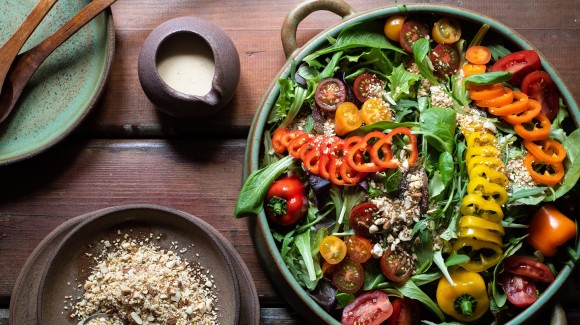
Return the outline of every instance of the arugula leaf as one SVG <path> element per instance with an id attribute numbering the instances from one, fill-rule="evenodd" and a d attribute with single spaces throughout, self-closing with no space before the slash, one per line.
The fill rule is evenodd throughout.
<path id="1" fill-rule="evenodd" d="M 468 262 L 470 259 L 467 255 L 461 254 L 455 253 L 457 252 L 452 252 L 448 257 L 446 261 L 445 262 L 445 266 L 449 267 L 450 266 L 458 265 L 462 263 Z"/>
<path id="2" fill-rule="evenodd" d="M 294 158 L 289 155 L 276 162 L 261 169 L 252 172 L 246 180 L 243 185 L 238 196 L 234 212 L 234 217 L 237 218 L 243 217 L 251 215 L 256 215 L 262 210 L 264 198 L 271 184 L 287 169 L 294 163 Z"/>
<path id="3" fill-rule="evenodd" d="M 438 170 L 441 176 L 443 183 L 447 186 L 453 177 L 454 175 L 454 162 L 453 157 L 449 151 L 445 151 L 440 154 L 438 162 Z"/>
<path id="4" fill-rule="evenodd" d="M 434 77 L 431 66 L 431 63 L 428 57 L 428 54 L 430 50 L 429 41 L 425 38 L 421 38 L 415 42 L 412 46 L 413 51 L 413 55 L 418 68 L 422 75 L 430 81 L 433 85 L 438 86 L 440 82 Z"/>
<path id="5" fill-rule="evenodd" d="M 421 79 L 420 75 L 413 73 L 409 72 L 405 69 L 403 63 L 393 69 L 391 75 L 386 77 L 390 81 L 389 85 L 391 98 L 395 101 L 399 101 L 403 97 L 409 97 L 412 86 Z"/>
<path id="6" fill-rule="evenodd" d="M 443 275 L 447 280 L 450 284 L 451 286 L 455 286 L 456 285 L 450 275 L 444 260 L 442 256 L 440 249 L 433 254 L 433 261 L 437 266 L 440 270 Z"/>
<path id="7" fill-rule="evenodd" d="M 455 120 L 456 116 L 456 111 L 446 108 L 433 107 L 426 110 L 421 114 L 419 121 L 421 129 L 426 132 L 425 134 L 427 138 L 428 142 L 440 152 L 446 151 L 452 154 L 455 144 L 454 136 L 455 134 L 456 124 Z M 436 141 L 428 141 L 433 135 L 444 142 Z"/>
<path id="8" fill-rule="evenodd" d="M 442 322 L 445 318 L 443 313 L 437 304 L 410 279 L 403 284 L 394 284 L 395 288 L 405 297 L 418 300 L 434 312 L 439 318 Z"/>
<path id="9" fill-rule="evenodd" d="M 487 48 L 490 49 L 492 56 L 493 60 L 496 61 L 500 58 L 505 56 L 511 53 L 511 51 L 499 44 L 494 44 L 490 45 L 486 45 Z"/>
<path id="10" fill-rule="evenodd" d="M 384 121 L 380 121 L 378 122 L 360 127 L 359 130 L 364 131 L 362 132 L 367 133 L 376 130 L 387 130 L 396 128 L 402 126 L 410 128 L 416 127 L 420 124 L 413 122 L 400 122 Z"/>

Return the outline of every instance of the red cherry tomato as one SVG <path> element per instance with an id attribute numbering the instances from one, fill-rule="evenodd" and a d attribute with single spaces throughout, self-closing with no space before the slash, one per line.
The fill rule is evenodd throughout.
<path id="1" fill-rule="evenodd" d="M 520 86 L 525 76 L 530 73 L 541 68 L 541 63 L 539 55 L 533 50 L 522 50 L 522 51 L 511 53 L 501 58 L 493 64 L 490 70 L 491 72 L 500 71 L 506 71 L 512 73 L 512 78 L 508 83 L 514 86 Z"/>
<path id="2" fill-rule="evenodd" d="M 529 257 L 521 256 L 511 256 L 507 258 L 503 261 L 504 272 L 510 273 L 522 276 L 543 282 L 550 283 L 554 281 L 554 275 L 549 267 L 545 264 L 535 259 Z"/>
<path id="3" fill-rule="evenodd" d="M 365 275 L 364 270 L 361 264 L 347 257 L 342 260 L 335 268 L 332 277 L 332 282 L 335 287 L 339 290 L 346 293 L 353 294 L 359 291 L 362 286 L 364 282 Z"/>
<path id="4" fill-rule="evenodd" d="M 393 314 L 389 318 L 386 325 L 416 325 L 420 324 L 420 308 L 419 303 L 415 300 L 405 297 L 403 298 L 396 298 L 391 302 L 393 307 Z"/>
<path id="5" fill-rule="evenodd" d="M 374 203 L 368 202 L 364 202 L 354 207 L 351 211 L 349 217 L 349 222 L 350 226 L 355 232 L 357 234 L 364 237 L 369 237 L 370 235 L 369 228 L 374 224 L 375 215 L 378 211 L 377 207 Z"/>
<path id="6" fill-rule="evenodd" d="M 438 44 L 432 51 L 430 55 L 430 59 L 433 65 L 435 73 L 441 76 L 449 75 L 455 73 L 459 67 L 460 61 L 458 52 L 455 47 L 447 44 Z"/>
<path id="7" fill-rule="evenodd" d="M 559 109 L 559 101 L 557 87 L 547 72 L 541 70 L 537 70 L 530 73 L 525 76 L 522 82 L 521 89 L 530 98 L 537 100 L 542 105 L 542 112 L 551 122 L 556 117 Z"/>
<path id="8" fill-rule="evenodd" d="M 301 180 L 296 174 L 284 177 L 274 182 L 269 189 L 266 195 L 264 207 L 267 218 L 274 223 L 285 226 L 291 225 L 302 220 L 306 214 L 308 205 L 305 188 Z"/>
<path id="9" fill-rule="evenodd" d="M 338 107 L 341 104 L 346 100 L 346 88 L 343 82 L 336 78 L 328 78 L 322 80 L 317 86 L 315 93 L 315 101 L 318 106 L 325 111 L 334 112 Z"/>
<path id="10" fill-rule="evenodd" d="M 413 271 L 412 265 L 409 256 L 398 251 L 393 251 L 389 248 L 384 251 L 382 256 L 380 260 L 380 267 L 383 274 L 391 281 L 398 283 L 403 283 L 407 281 L 411 276 Z"/>
<path id="11" fill-rule="evenodd" d="M 356 78 L 354 82 L 353 88 L 355 96 L 360 102 L 364 102 L 371 98 L 382 98 L 382 94 L 384 91 L 384 82 L 376 75 L 372 73 L 363 73 Z"/>
<path id="12" fill-rule="evenodd" d="M 536 287 L 534 282 L 527 278 L 514 274 L 510 274 L 504 273 L 501 278 L 504 289 L 506 293 L 508 299 L 514 306 L 519 307 L 526 307 L 534 303 L 537 299 Z"/>
<path id="13" fill-rule="evenodd" d="M 429 31 L 426 26 L 422 23 L 416 20 L 409 20 L 404 23 L 401 30 L 399 34 L 399 42 L 402 48 L 408 53 L 412 53 L 412 46 L 414 42 L 422 38 L 428 37 Z"/>
<path id="14" fill-rule="evenodd" d="M 365 292 L 356 298 L 356 299 L 344 308 L 342 315 L 342 325 L 349 325 L 362 324 L 369 325 L 379 325 L 390 317 L 393 312 L 393 308 L 386 293 L 378 290 Z"/>
<path id="15" fill-rule="evenodd" d="M 345 240 L 347 251 L 347 255 L 352 259 L 360 263 L 363 263 L 367 261 L 371 258 L 372 245 L 369 239 L 359 235 L 352 235 L 347 237 L 346 242 Z"/>

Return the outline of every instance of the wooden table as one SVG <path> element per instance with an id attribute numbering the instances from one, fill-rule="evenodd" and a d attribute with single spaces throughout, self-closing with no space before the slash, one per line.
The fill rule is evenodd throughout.
<path id="1" fill-rule="evenodd" d="M 269 84 L 285 61 L 280 38 L 280 27 L 285 15 L 301 1 L 229 0 L 215 1 L 155 0 L 120 0 L 112 6 L 116 35 L 116 51 L 109 81 L 101 101 L 78 130 L 61 143 L 42 154 L 17 164 L 0 167 L 0 306 L 0 324 L 8 324 L 8 307 L 13 286 L 22 266 L 36 245 L 58 225 L 75 216 L 106 207 L 134 203 L 151 203 L 175 208 L 201 217 L 220 231 L 233 243 L 252 273 L 260 299 L 263 324 L 298 324 L 304 322 L 286 303 L 267 278 L 254 249 L 245 221 L 231 218 L 241 181 L 246 137 L 256 109 Z M 187 120 L 171 118 L 158 112 L 142 91 L 137 77 L 137 58 L 143 41 L 155 27 L 167 20 L 181 16 L 195 16 L 209 20 L 227 32 L 237 47 L 241 62 L 241 77 L 237 93 L 227 108 L 216 116 L 201 120 Z M 580 50 L 580 7 L 576 0 L 542 1 L 514 0 L 463 1 L 431 0 L 423 3 L 447 4 L 471 9 L 494 18 L 514 29 L 536 46 L 560 73 L 576 100 L 580 100 L 580 66 L 577 61 Z M 328 12 L 317 12 L 304 20 L 299 27 L 298 40 L 302 44 L 325 28 L 339 22 L 340 18 Z M 560 297 L 571 323 L 580 323 L 580 295 L 577 286 L 580 277 L 577 272 Z M 360 12 L 388 4 L 378 0 L 352 0 L 351 5 Z"/>

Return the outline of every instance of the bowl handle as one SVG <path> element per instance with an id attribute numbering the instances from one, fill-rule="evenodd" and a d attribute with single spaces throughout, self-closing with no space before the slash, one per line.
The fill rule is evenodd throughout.
<path id="1" fill-rule="evenodd" d="M 296 36 L 296 33 L 299 23 L 309 15 L 317 11 L 324 10 L 332 12 L 344 18 L 357 12 L 348 3 L 343 0 L 308 0 L 301 3 L 288 13 L 282 25 L 281 32 L 282 43 L 286 57 L 289 57 L 298 48 Z"/>

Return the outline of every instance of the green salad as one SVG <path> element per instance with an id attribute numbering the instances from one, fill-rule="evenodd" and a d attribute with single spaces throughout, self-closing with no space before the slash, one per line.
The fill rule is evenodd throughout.
<path id="1" fill-rule="evenodd" d="M 489 25 L 477 26 L 450 17 L 430 15 L 409 15 L 403 14 L 347 26 L 336 38 L 328 36 L 328 43 L 292 66 L 289 76 L 278 80 L 280 95 L 270 111 L 264 131 L 262 168 L 251 173 L 243 185 L 236 206 L 235 217 L 254 216 L 264 211 L 283 260 L 296 281 L 325 310 L 343 324 L 432 324 L 455 322 L 483 323 L 504 322 L 535 302 L 565 263 L 576 263 L 577 229 L 572 198 L 578 198 L 580 135 L 560 97 L 556 84 L 542 67 L 541 57 L 533 50 L 516 50 L 488 31 Z"/>

